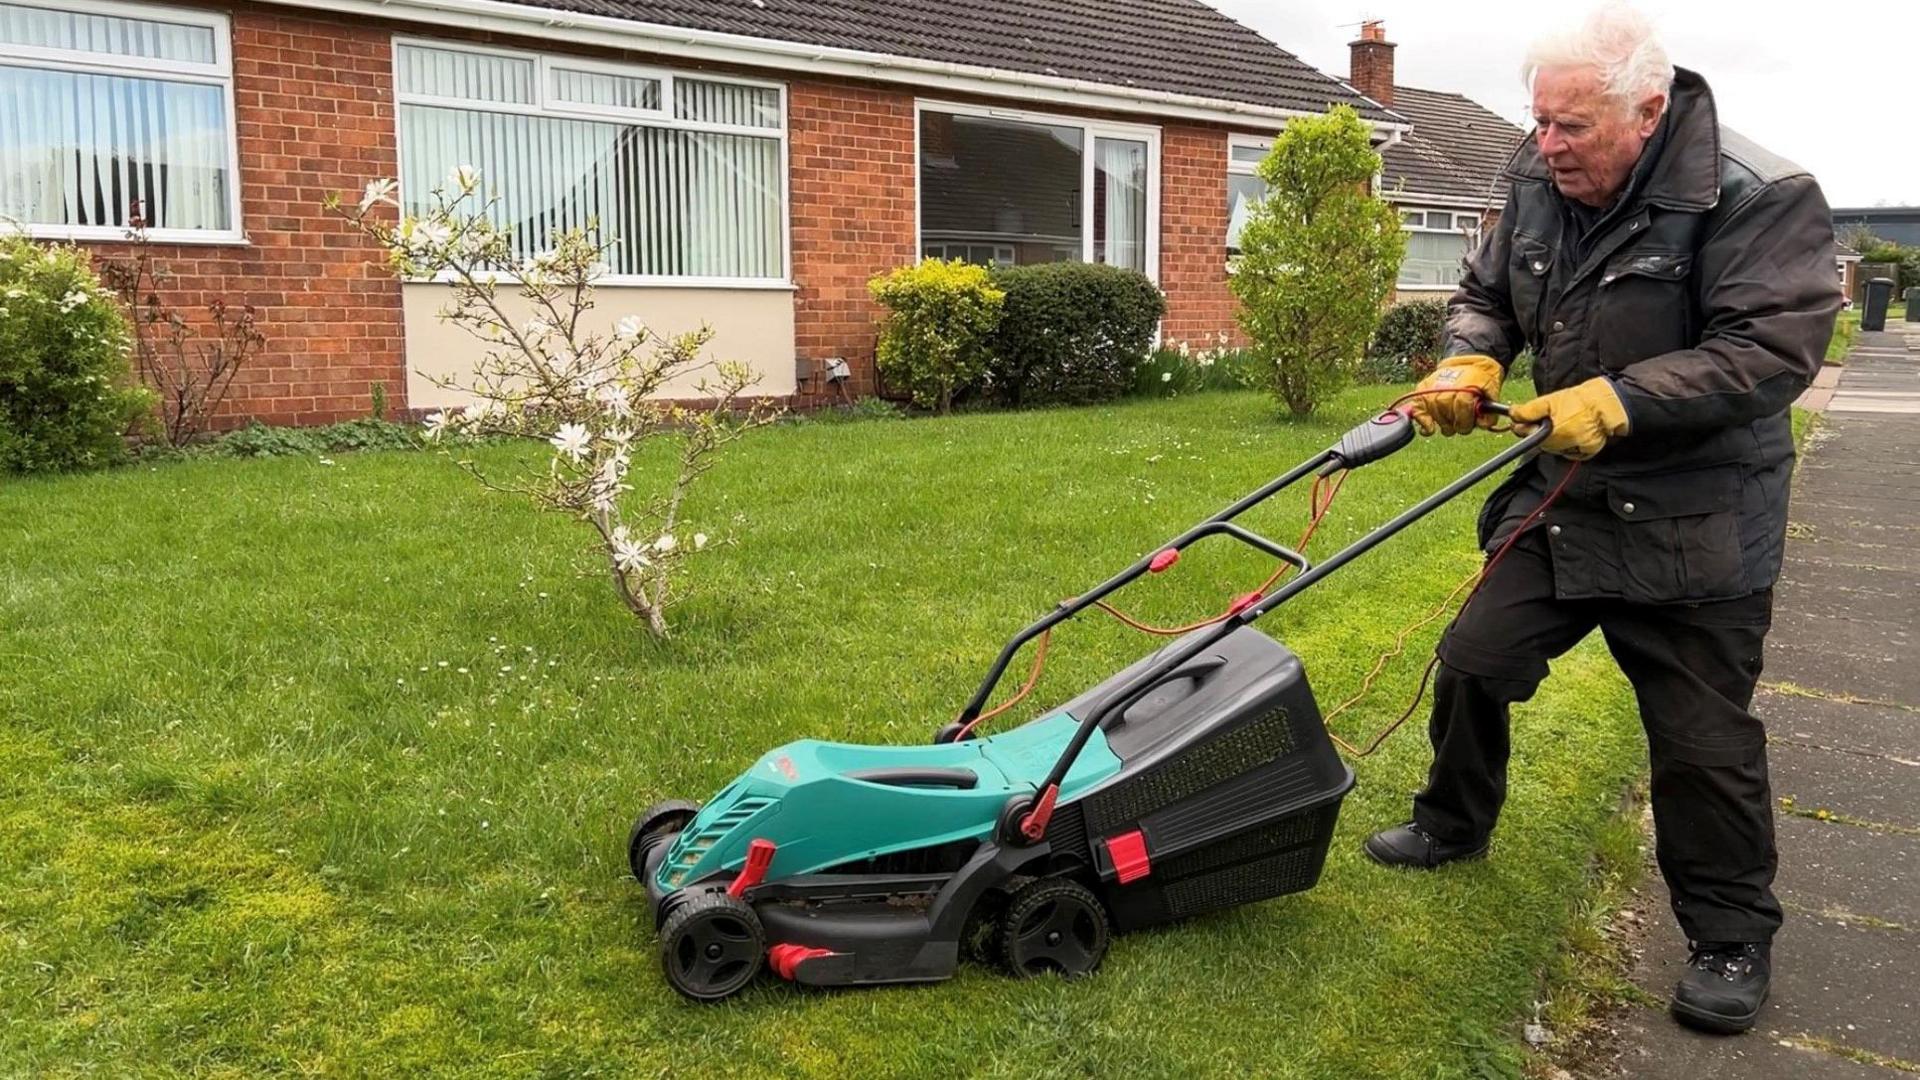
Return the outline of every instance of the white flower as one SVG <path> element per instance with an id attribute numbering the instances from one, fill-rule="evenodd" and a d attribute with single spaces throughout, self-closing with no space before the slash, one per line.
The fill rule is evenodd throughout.
<path id="1" fill-rule="evenodd" d="M 671 533 L 663 533 L 653 544 L 654 550 L 664 553 L 673 551 L 677 546 L 677 541 Z"/>
<path id="2" fill-rule="evenodd" d="M 416 223 L 412 231 L 412 238 L 417 246 L 424 248 L 436 247 L 445 244 L 451 236 L 451 231 L 447 225 L 440 222 L 422 221 Z"/>
<path id="3" fill-rule="evenodd" d="M 633 543 L 626 537 L 624 526 L 615 532 L 613 550 L 616 567 L 626 572 L 633 572 L 651 565 L 641 546 Z"/>
<path id="4" fill-rule="evenodd" d="M 635 433 L 629 428 L 625 426 L 618 426 L 607 431 L 604 436 L 617 446 L 624 449 L 633 439 Z"/>
<path id="5" fill-rule="evenodd" d="M 614 382 L 607 382 L 598 387 L 595 396 L 600 406 L 617 419 L 626 419 L 632 415 L 632 406 L 624 389 Z"/>
<path id="6" fill-rule="evenodd" d="M 485 400 L 478 403 L 466 406 L 462 414 L 462 421 L 468 425 L 475 425 L 494 418 L 503 411 L 497 401 Z"/>
<path id="7" fill-rule="evenodd" d="M 523 327 L 523 335 L 532 338 L 540 338 L 553 331 L 553 325 L 536 316 L 528 320 Z"/>
<path id="8" fill-rule="evenodd" d="M 470 193 L 478 183 L 480 174 L 478 169 L 470 165 L 462 164 L 453 169 L 449 176 L 449 183 L 464 193 Z"/>
<path id="9" fill-rule="evenodd" d="M 58 304 L 62 313 L 69 313 L 78 307 L 87 303 L 91 296 L 85 289 L 77 288 L 66 293 Z"/>
<path id="10" fill-rule="evenodd" d="M 1161 376 L 1161 380 L 1163 383 L 1167 383 L 1171 381 L 1173 374 L 1171 371 L 1164 371 Z"/>
<path id="11" fill-rule="evenodd" d="M 615 329 L 615 337 L 622 339 L 633 339 L 639 337 L 644 329 L 638 317 L 629 315 L 620 319 L 617 323 Z"/>
<path id="12" fill-rule="evenodd" d="M 436 411 L 424 417 L 424 437 L 430 441 L 438 439 L 448 427 L 449 417 L 444 411 Z"/>
<path id="13" fill-rule="evenodd" d="M 549 441 L 558 452 L 565 454 L 576 461 L 582 459 L 588 451 L 591 436 L 586 427 L 577 423 L 569 423 L 561 426 Z"/>
<path id="14" fill-rule="evenodd" d="M 369 210 L 378 203 L 397 205 L 391 193 L 396 189 L 396 182 L 389 178 L 371 180 L 366 184 L 358 209 L 363 213 Z"/>
<path id="15" fill-rule="evenodd" d="M 694 547 L 696 551 L 702 550 L 708 541 L 707 535 L 703 533 L 696 533 L 693 538 Z"/>

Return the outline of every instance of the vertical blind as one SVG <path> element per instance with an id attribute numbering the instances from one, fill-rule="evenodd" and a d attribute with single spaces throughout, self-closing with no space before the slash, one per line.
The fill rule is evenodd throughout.
<path id="1" fill-rule="evenodd" d="M 651 112 L 661 109 L 663 79 L 549 65 L 544 100 L 525 104 L 513 95 L 540 89 L 531 59 L 401 45 L 402 103 L 399 112 L 402 201 L 408 213 L 425 213 L 433 191 L 461 164 L 477 168 L 497 226 L 508 232 L 516 257 L 526 258 L 551 247 L 560 231 L 597 225 L 601 239 L 615 243 L 609 257 L 614 274 L 653 277 L 773 279 L 783 278 L 781 111 L 777 89 L 672 77 L 673 118 L 610 119 L 597 114 L 624 109 Z M 511 112 L 449 105 L 449 99 L 534 105 Z M 696 129 L 693 124 L 767 129 L 767 135 Z M 561 116 L 570 105 L 591 107 L 594 119 Z M 407 105 L 407 95 L 436 103 Z"/>
<path id="2" fill-rule="evenodd" d="M 125 229 L 137 213 L 152 230 L 234 231 L 233 211 L 232 118 L 228 110 L 224 54 L 213 26 L 0 4 L 0 217 L 32 227 Z M 96 70 L 79 71 L 40 66 L 50 60 L 80 60 Z"/>

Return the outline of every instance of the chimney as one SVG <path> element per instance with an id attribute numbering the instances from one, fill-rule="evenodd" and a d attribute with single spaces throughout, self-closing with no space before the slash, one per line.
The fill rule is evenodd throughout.
<path id="1" fill-rule="evenodd" d="M 1350 43 L 1350 82 L 1359 92 L 1389 108 L 1393 107 L 1394 59 L 1395 44 L 1386 40 L 1383 20 L 1367 20 L 1362 23 L 1360 38 Z"/>

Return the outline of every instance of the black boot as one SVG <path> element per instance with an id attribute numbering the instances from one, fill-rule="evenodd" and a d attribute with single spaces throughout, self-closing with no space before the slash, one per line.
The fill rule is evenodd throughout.
<path id="1" fill-rule="evenodd" d="M 1770 944 L 1762 942 L 1692 942 L 1687 971 L 1676 986 L 1670 1005 L 1674 1017 L 1685 1025 L 1716 1034 L 1738 1034 L 1751 1028 L 1770 991 Z"/>
<path id="2" fill-rule="evenodd" d="M 1452 844 L 1437 839 L 1414 823 L 1409 823 L 1376 833 L 1365 842 L 1364 852 L 1375 861 L 1386 866 L 1425 869 L 1432 869 L 1450 862 L 1478 858 L 1485 855 L 1489 844 L 1484 839 L 1476 843 Z"/>

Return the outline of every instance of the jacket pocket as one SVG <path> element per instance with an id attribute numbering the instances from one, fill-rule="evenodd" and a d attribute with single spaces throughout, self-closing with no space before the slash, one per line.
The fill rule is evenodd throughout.
<path id="1" fill-rule="evenodd" d="M 1633 602 L 1658 604 L 1728 599 L 1746 594 L 1749 590 L 1737 515 L 1742 485 L 1742 466 L 1731 464 L 1683 471 L 1611 478 L 1607 486 L 1607 503 L 1612 514 L 1622 598 Z"/>
<path id="2" fill-rule="evenodd" d="M 1593 324 L 1603 369 L 1615 372 L 1637 361 L 1693 346 L 1692 253 L 1680 251 L 1640 251 L 1619 254 L 1609 261 L 1599 280 Z"/>
<path id="3" fill-rule="evenodd" d="M 1513 238 L 1508 280 L 1512 310 L 1529 344 L 1539 347 L 1542 340 L 1540 330 L 1542 311 L 1555 254 L 1551 246 L 1531 236 L 1516 233 Z"/>

